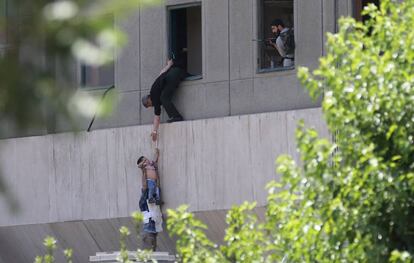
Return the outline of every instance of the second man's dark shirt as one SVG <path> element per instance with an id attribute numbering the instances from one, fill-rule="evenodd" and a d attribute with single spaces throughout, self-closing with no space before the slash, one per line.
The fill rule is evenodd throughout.
<path id="1" fill-rule="evenodd" d="M 161 96 L 164 85 L 163 85 L 165 77 L 168 71 L 163 73 L 154 81 L 150 91 L 150 95 L 153 107 L 154 107 L 154 114 L 158 116 L 162 115 L 161 114 L 161 107 L 162 103 L 161 102 Z"/>
<path id="2" fill-rule="evenodd" d="M 150 91 L 150 95 L 154 109 L 154 114 L 158 116 L 162 115 L 161 114 L 161 95 L 165 85 L 164 84 L 165 78 L 169 70 L 167 70 L 167 71 L 161 74 L 154 82 L 152 86 Z M 171 67 L 176 67 L 184 69 L 185 65 L 184 61 L 185 61 L 186 56 L 185 58 L 184 52 L 181 52 L 173 61 L 173 66 Z"/>

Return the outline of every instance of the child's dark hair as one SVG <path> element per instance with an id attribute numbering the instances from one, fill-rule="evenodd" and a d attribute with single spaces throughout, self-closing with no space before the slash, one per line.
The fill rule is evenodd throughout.
<path id="1" fill-rule="evenodd" d="M 142 157 L 139 157 L 137 161 L 137 165 L 138 165 L 142 162 L 145 157 L 144 156 L 140 156 Z"/>

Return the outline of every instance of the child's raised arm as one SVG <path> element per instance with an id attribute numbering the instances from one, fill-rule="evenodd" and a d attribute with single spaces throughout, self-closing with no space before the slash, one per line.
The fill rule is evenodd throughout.
<path id="1" fill-rule="evenodd" d="M 155 148 L 155 152 L 154 161 L 156 163 L 158 163 L 160 152 L 158 148 Z"/>

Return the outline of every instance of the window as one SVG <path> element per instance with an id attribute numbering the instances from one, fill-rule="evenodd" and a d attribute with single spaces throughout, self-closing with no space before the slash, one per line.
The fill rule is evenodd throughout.
<path id="1" fill-rule="evenodd" d="M 198 3 L 190 5 L 169 7 L 169 46 L 168 44 L 170 58 L 174 57 L 185 69 L 187 73 L 187 80 L 194 79 L 200 79 L 202 76 L 202 42 L 201 19 L 201 5 Z"/>
<path id="2" fill-rule="evenodd" d="M 0 4 L 0 56 L 5 51 L 7 44 L 7 18 L 8 14 L 7 7 L 7 1 L 2 1 Z"/>
<path id="3" fill-rule="evenodd" d="M 95 66 L 80 64 L 80 79 L 79 77 L 81 87 L 94 88 L 107 88 L 114 85 L 115 81 L 115 68 L 113 60 L 112 62 L 101 66 Z M 109 14 L 105 16 L 106 22 L 110 25 L 114 25 L 115 22 L 113 14 Z M 113 50 L 113 58 L 115 58 L 115 50 Z M 92 43 L 95 41 L 91 39 Z"/>
<path id="4" fill-rule="evenodd" d="M 259 72 L 263 72 L 275 70 L 291 69 L 294 68 L 295 45 L 294 38 L 294 27 L 293 0 L 259 0 L 258 13 L 258 38 L 253 40 L 258 44 L 258 60 L 257 60 Z M 280 26 L 273 27 L 276 21 L 278 25 L 282 22 Z"/>
<path id="5" fill-rule="evenodd" d="M 102 87 L 108 87 L 114 84 L 114 64 L 112 63 L 107 65 L 99 67 L 88 66 L 86 65 L 81 65 L 81 85 L 84 87 L 93 87 L 97 88 Z"/>
<path id="6" fill-rule="evenodd" d="M 354 13 L 355 11 L 355 18 L 359 21 L 364 21 L 368 19 L 368 17 L 366 16 L 362 16 L 362 14 L 361 13 L 365 6 L 366 6 L 370 3 L 372 3 L 378 6 L 380 5 L 380 1 L 378 0 L 355 0 Z"/>

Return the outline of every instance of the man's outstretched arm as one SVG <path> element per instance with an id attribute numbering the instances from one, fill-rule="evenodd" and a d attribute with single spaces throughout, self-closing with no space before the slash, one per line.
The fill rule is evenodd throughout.
<path id="1" fill-rule="evenodd" d="M 158 115 L 154 115 L 153 125 L 153 129 L 151 133 L 151 137 L 154 142 L 157 140 L 158 136 L 158 131 L 160 123 L 160 116 Z"/>

